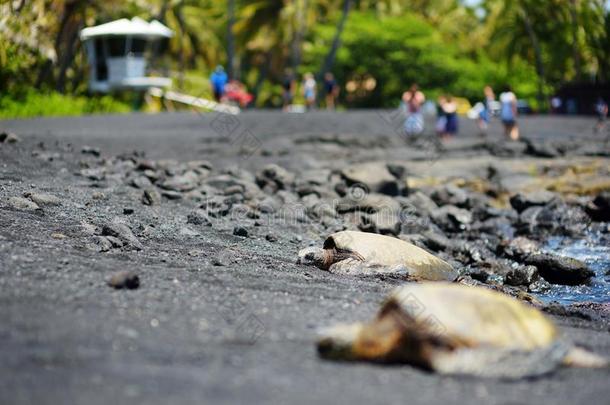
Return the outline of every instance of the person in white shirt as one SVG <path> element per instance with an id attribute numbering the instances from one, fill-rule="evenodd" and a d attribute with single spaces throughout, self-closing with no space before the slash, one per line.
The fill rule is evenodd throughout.
<path id="1" fill-rule="evenodd" d="M 511 90 L 510 86 L 506 86 L 505 91 L 501 93 L 499 98 L 501 106 L 500 114 L 505 130 L 505 135 L 512 140 L 519 140 L 519 131 L 516 120 L 517 114 L 517 97 Z"/>
<path id="2" fill-rule="evenodd" d="M 316 82 L 312 73 L 307 73 L 304 75 L 303 88 L 303 94 L 305 101 L 307 110 L 311 109 L 315 107 L 316 99 Z"/>

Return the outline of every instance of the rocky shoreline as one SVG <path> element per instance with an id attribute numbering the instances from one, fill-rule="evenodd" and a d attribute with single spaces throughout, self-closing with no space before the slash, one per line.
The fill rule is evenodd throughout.
<path id="1" fill-rule="evenodd" d="M 342 230 L 357 230 L 392 235 L 429 251 L 458 268 L 461 282 L 499 290 L 543 308 L 550 314 L 577 322 L 592 322 L 594 329 L 609 331 L 610 309 L 607 304 L 583 303 L 566 307 L 536 298 L 555 284 L 574 286 L 588 283 L 597 276 L 585 263 L 544 250 L 544 245 L 551 237 L 560 236 L 578 240 L 595 233 L 599 244 L 610 244 L 610 151 L 602 139 L 586 143 L 546 137 L 529 137 L 520 142 L 506 142 L 492 135 L 486 139 L 470 136 L 442 146 L 422 139 L 408 142 L 393 134 L 368 136 L 347 135 L 341 130 L 335 134 L 309 134 L 304 130 L 291 137 L 256 132 L 261 144 L 224 144 L 213 136 L 204 136 L 205 153 L 198 159 L 186 152 L 184 158 L 149 156 L 151 150 L 117 153 L 105 151 L 104 142 L 87 143 L 20 132 L 0 138 L 12 140 L 0 146 L 3 165 L 0 192 L 1 251 L 3 303 L 24 296 L 25 292 L 7 292 L 23 278 L 51 277 L 41 284 L 64 292 L 78 301 L 89 295 L 109 294 L 98 289 L 152 289 L 166 282 L 181 284 L 201 273 L 214 285 L 230 284 L 235 271 L 295 277 L 302 281 L 327 276 L 295 263 L 298 249 L 319 244 L 329 234 Z M 404 282 L 399 273 L 361 276 L 329 275 L 356 279 L 346 283 L 372 283 L 383 290 Z M 251 324 L 244 339 L 255 342 L 268 331 L 265 321 L 259 321 L 264 333 Z M 103 268 L 85 276 L 86 285 L 76 279 L 98 262 Z M 264 279 L 254 278 L 260 290 L 270 290 Z M 36 274 L 48 260 L 61 263 Z M 146 267 L 174 269 L 164 276 Z M 323 325 L 329 319 L 319 316 L 314 325 Z M 34 296 L 45 294 L 33 285 Z M 401 153 L 409 159 L 397 159 Z"/>

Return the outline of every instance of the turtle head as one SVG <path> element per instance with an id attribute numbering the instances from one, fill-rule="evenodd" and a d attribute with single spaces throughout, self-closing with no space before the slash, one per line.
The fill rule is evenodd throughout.
<path id="1" fill-rule="evenodd" d="M 321 332 L 321 336 L 317 343 L 318 352 L 320 356 L 327 359 L 340 360 L 355 360 L 358 358 L 354 350 L 354 345 L 364 326 L 362 323 L 357 323 L 353 324 L 341 324 L 325 330 Z"/>
<path id="2" fill-rule="evenodd" d="M 297 264 L 300 264 L 314 266 L 321 268 L 325 268 L 325 259 L 326 257 L 324 249 L 316 247 L 308 247 L 299 251 L 298 255 Z"/>

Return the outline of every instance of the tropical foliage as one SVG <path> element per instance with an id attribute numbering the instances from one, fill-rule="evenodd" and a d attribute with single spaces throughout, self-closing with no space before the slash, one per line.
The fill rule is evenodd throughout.
<path id="1" fill-rule="evenodd" d="M 205 87 L 207 74 L 218 64 L 225 64 L 233 76 L 242 80 L 257 97 L 257 106 L 274 105 L 280 103 L 281 83 L 287 67 L 300 74 L 310 70 L 319 76 L 326 70 L 332 70 L 343 85 L 341 100 L 345 106 L 394 106 L 401 92 L 414 81 L 432 95 L 448 92 L 472 99 L 479 99 L 482 86 L 488 83 L 497 87 L 505 83 L 511 84 L 521 96 L 543 109 L 555 89 L 569 82 L 610 82 L 610 17 L 604 0 L 481 0 L 470 6 L 459 0 L 97 0 L 0 0 L 0 89 L 4 106 L 11 100 L 22 103 L 32 99 L 32 89 L 40 93 L 60 93 L 66 96 L 86 96 L 86 59 L 77 35 L 81 28 L 123 17 L 155 18 L 169 26 L 177 34 L 170 40 L 168 66 L 179 90 L 200 94 L 201 83 L 193 87 L 191 78 L 200 74 Z"/>

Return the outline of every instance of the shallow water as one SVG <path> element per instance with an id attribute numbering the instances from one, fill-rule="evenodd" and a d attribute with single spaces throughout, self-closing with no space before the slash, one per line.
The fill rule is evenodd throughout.
<path id="1" fill-rule="evenodd" d="M 589 285 L 575 286 L 552 285 L 550 291 L 543 293 L 537 294 L 543 301 L 547 302 L 556 301 L 565 305 L 578 302 L 610 302 L 610 275 L 606 275 L 610 270 L 610 246 L 607 240 L 593 235 L 583 240 L 573 240 L 562 237 L 555 237 L 550 239 L 545 246 L 544 250 L 583 261 L 597 274 L 591 281 Z"/>

